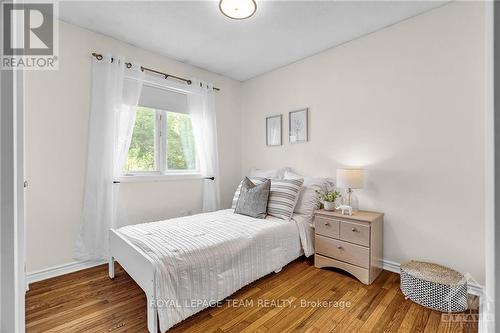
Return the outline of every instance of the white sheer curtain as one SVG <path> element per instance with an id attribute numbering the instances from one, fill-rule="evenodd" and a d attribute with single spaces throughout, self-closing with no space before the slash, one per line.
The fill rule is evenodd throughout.
<path id="1" fill-rule="evenodd" d="M 204 179 L 203 196 L 203 212 L 217 211 L 220 207 L 219 180 L 219 168 L 217 142 L 217 135 L 215 105 L 214 93 L 212 84 L 193 79 L 188 91 L 188 109 L 192 122 L 196 148 L 199 156 L 200 171 L 204 177 L 214 177 L 214 180 L 210 179 Z"/>
<path id="2" fill-rule="evenodd" d="M 136 110 L 142 89 L 144 76 L 144 72 L 140 71 L 140 66 L 127 70 L 123 85 L 123 91 L 120 111 L 116 113 L 115 124 L 115 136 L 114 167 L 113 174 L 115 179 L 118 179 L 123 173 L 123 167 L 127 157 L 131 142 L 136 116 Z"/>
<path id="3" fill-rule="evenodd" d="M 85 182 L 84 198 L 80 229 L 75 248 L 75 258 L 83 260 L 94 260 L 108 258 L 108 230 L 116 225 L 118 196 L 119 184 L 114 185 L 113 181 L 122 174 L 122 169 L 130 144 L 132 132 L 135 120 L 135 112 L 143 82 L 143 73 L 139 70 L 140 66 L 127 69 L 123 58 L 107 55 L 101 60 L 93 59 L 92 70 L 92 80 L 91 103 L 87 157 L 87 166 Z"/>

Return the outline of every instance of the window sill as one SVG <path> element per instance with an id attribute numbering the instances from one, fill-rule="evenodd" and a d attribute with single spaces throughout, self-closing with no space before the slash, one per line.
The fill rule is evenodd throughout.
<path id="1" fill-rule="evenodd" d="M 158 182 L 169 181 L 188 180 L 203 179 L 204 177 L 199 173 L 180 173 L 178 174 L 171 174 L 161 175 L 157 174 L 149 175 L 129 175 L 120 177 L 120 183 L 148 182 Z"/>

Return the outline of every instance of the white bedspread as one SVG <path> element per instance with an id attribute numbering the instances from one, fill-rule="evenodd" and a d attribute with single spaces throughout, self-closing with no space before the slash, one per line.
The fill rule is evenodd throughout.
<path id="1" fill-rule="evenodd" d="M 155 278 L 156 296 L 161 331 L 164 332 L 177 323 L 216 302 L 222 300 L 244 286 L 284 266 L 302 254 L 301 238 L 305 237 L 307 227 L 303 221 L 285 221 L 277 218 L 257 219 L 233 213 L 232 209 L 162 221 L 121 227 L 118 231 L 134 244 L 145 252 L 155 263 Z M 307 244 L 313 244 L 310 238 Z"/>
<path id="2" fill-rule="evenodd" d="M 303 251 L 306 257 L 308 257 L 314 254 L 314 238 L 313 219 L 312 217 L 304 214 L 294 213 L 292 217 L 296 224 L 299 230 L 299 234 Z"/>

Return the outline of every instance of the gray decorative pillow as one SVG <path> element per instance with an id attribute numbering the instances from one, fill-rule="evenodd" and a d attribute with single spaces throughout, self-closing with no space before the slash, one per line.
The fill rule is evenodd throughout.
<path id="1" fill-rule="evenodd" d="M 245 177 L 241 184 L 240 194 L 234 212 L 238 214 L 245 215 L 257 218 L 264 219 L 267 214 L 267 206 L 270 189 L 271 185 L 271 181 L 267 180 L 262 183 L 256 186 L 249 178 Z"/>
<path id="2" fill-rule="evenodd" d="M 244 179 L 242 180 L 241 180 L 236 190 L 232 200 L 232 204 L 231 208 L 235 210 L 236 206 L 240 193 L 242 184 L 245 179 Z M 261 184 L 267 180 L 267 178 L 261 177 L 253 177 L 251 176 L 247 178 L 250 179 L 253 184 L 257 185 Z"/>

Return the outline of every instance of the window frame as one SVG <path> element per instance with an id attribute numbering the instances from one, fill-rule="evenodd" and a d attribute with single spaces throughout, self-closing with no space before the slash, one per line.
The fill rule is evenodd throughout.
<path id="1" fill-rule="evenodd" d="M 155 162 L 155 171 L 128 171 L 121 176 L 120 181 L 126 182 L 147 181 L 159 181 L 179 179 L 195 179 L 202 178 L 201 175 L 198 150 L 197 150 L 195 145 L 195 162 L 196 168 L 187 170 L 177 169 L 168 169 L 167 159 L 168 153 L 168 143 L 166 134 L 168 130 L 168 112 L 173 113 L 181 113 L 172 111 L 165 110 L 138 105 L 137 107 L 141 107 L 149 109 L 155 112 L 154 140 Z"/>

